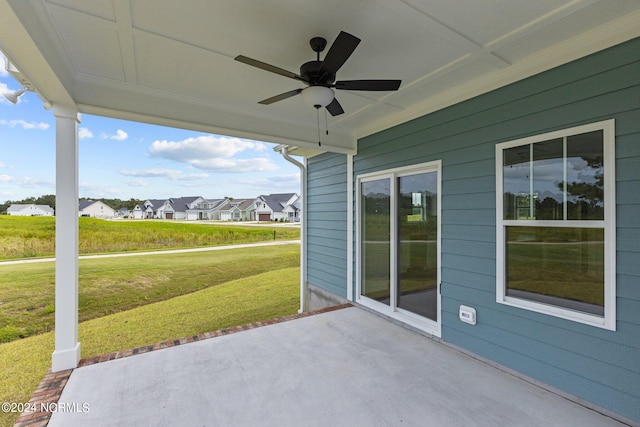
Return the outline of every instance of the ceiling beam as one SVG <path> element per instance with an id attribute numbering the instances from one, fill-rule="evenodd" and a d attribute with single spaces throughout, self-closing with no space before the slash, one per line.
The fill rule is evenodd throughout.
<path id="1" fill-rule="evenodd" d="M 126 82 L 133 84 L 137 83 L 137 76 L 134 45 L 133 40 L 132 19 L 131 4 L 130 0 L 114 0 L 114 6 L 120 46 L 122 62 L 124 68 L 123 70 Z"/>

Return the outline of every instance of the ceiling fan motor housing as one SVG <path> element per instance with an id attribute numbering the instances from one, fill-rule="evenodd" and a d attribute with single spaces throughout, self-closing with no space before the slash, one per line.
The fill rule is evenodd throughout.
<path id="1" fill-rule="evenodd" d="M 321 85 L 324 86 L 329 86 L 335 81 L 336 75 L 328 71 L 321 71 L 321 67 L 324 61 L 310 61 L 303 64 L 300 68 L 300 75 L 313 86 Z"/>

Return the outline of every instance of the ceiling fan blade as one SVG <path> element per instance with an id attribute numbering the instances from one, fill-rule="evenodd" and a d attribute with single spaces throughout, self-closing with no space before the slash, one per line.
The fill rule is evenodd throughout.
<path id="1" fill-rule="evenodd" d="M 341 31 L 327 53 L 320 69 L 321 74 L 328 73 L 335 76 L 337 72 L 351 55 L 361 41 L 360 39 L 348 33 Z"/>
<path id="2" fill-rule="evenodd" d="M 334 85 L 336 89 L 363 91 L 397 91 L 401 83 L 401 80 L 350 80 L 348 81 L 337 81 Z"/>
<path id="3" fill-rule="evenodd" d="M 235 60 L 258 68 L 267 71 L 287 77 L 297 80 L 307 82 L 304 78 L 297 74 L 252 58 L 247 57 L 242 55 L 239 55 L 234 58 Z"/>
<path id="4" fill-rule="evenodd" d="M 258 102 L 260 103 L 258 104 L 268 105 L 288 98 L 296 95 L 302 92 L 302 89 L 296 89 L 291 91 L 290 91 L 268 98 Z"/>
<path id="5" fill-rule="evenodd" d="M 330 103 L 325 107 L 328 112 L 333 116 L 336 116 L 344 113 L 344 111 L 342 107 L 335 97 L 331 103 Z"/>

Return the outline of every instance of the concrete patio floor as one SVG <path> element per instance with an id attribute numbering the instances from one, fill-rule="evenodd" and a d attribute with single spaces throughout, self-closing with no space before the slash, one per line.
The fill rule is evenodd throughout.
<path id="1" fill-rule="evenodd" d="M 49 426 L 265 426 L 561 426 L 614 426 L 623 424 L 540 388 L 357 307 L 351 307 L 206 340 L 79 368 L 73 371 L 58 403 L 64 405 L 76 404 L 88 411 L 53 413 Z"/>

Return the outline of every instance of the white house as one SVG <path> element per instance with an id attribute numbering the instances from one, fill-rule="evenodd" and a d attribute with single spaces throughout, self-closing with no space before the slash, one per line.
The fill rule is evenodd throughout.
<path id="1" fill-rule="evenodd" d="M 218 209 L 229 201 L 225 199 L 216 199 L 208 200 L 200 196 L 193 196 L 189 197 L 185 197 L 162 199 L 150 199 L 144 202 L 144 205 L 136 206 L 132 213 L 133 217 L 139 219 L 147 218 L 166 219 L 193 220 L 219 219 Z"/>
<path id="2" fill-rule="evenodd" d="M 294 208 L 286 209 L 300 197 L 295 193 L 282 193 L 280 194 L 259 195 L 255 200 L 255 218 L 259 221 L 270 221 L 289 220 L 289 214 Z"/>
<path id="3" fill-rule="evenodd" d="M 159 219 L 176 219 L 176 211 L 174 207 L 169 200 L 164 201 L 158 200 L 150 200 L 154 204 L 146 206 L 153 211 L 149 217 Z"/>
<path id="4" fill-rule="evenodd" d="M 163 212 L 167 209 L 164 206 L 169 203 L 168 200 L 160 199 L 149 199 L 144 202 L 141 208 L 144 212 L 144 214 L 142 218 L 146 219 L 153 218 L 165 218 L 165 213 Z M 168 219 L 173 219 L 173 215 L 171 213 Z"/>
<path id="5" fill-rule="evenodd" d="M 174 206 L 179 206 L 183 208 L 185 212 L 185 219 L 195 221 L 195 220 L 210 219 L 218 219 L 215 212 L 228 201 L 225 199 L 206 199 L 202 197 L 182 197 L 178 199 L 174 199 Z"/>
<path id="6" fill-rule="evenodd" d="M 116 211 L 112 208 L 104 203 L 100 201 L 86 200 L 81 200 L 79 203 L 79 216 L 85 217 L 89 217 L 105 219 L 110 219 L 116 217 Z"/>
<path id="7" fill-rule="evenodd" d="M 295 201 L 287 205 L 283 211 L 286 215 L 286 220 L 290 222 L 300 222 L 300 213 L 302 205 L 302 201 L 299 196 Z"/>
<path id="8" fill-rule="evenodd" d="M 54 211 L 51 207 L 47 205 L 25 204 L 12 204 L 7 210 L 7 215 L 18 216 L 54 216 Z"/>
<path id="9" fill-rule="evenodd" d="M 142 219 L 153 218 L 154 212 L 153 208 L 154 207 L 143 204 L 141 205 L 136 205 L 132 211 L 131 212 L 131 217 L 134 219 Z"/>
<path id="10" fill-rule="evenodd" d="M 255 208 L 254 199 L 233 199 L 221 209 L 219 211 L 219 219 L 225 221 L 247 221 L 254 220 L 255 215 L 254 214 Z"/>

